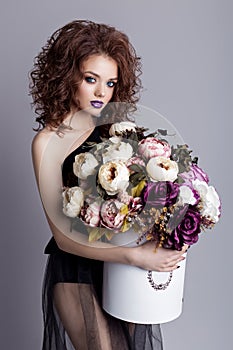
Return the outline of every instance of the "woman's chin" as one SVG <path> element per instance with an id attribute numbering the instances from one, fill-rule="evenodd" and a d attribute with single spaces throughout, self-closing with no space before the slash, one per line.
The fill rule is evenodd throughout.
<path id="1" fill-rule="evenodd" d="M 101 113 L 103 109 L 103 107 L 101 108 L 96 109 L 98 108 L 92 108 L 94 107 L 90 108 L 89 112 L 92 116 L 97 118 L 101 116 Z"/>
<path id="2" fill-rule="evenodd" d="M 81 111 L 86 113 L 87 114 L 97 118 L 101 116 L 101 113 L 103 109 L 103 107 L 101 108 L 87 107 L 89 108 L 82 109 Z"/>

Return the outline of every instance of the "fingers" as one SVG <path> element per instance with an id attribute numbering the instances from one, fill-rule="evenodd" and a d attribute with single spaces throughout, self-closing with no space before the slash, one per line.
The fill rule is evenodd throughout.
<path id="1" fill-rule="evenodd" d="M 169 261 L 169 262 L 164 265 L 164 268 L 169 269 L 176 269 L 183 260 L 185 260 L 185 257 L 181 257 L 181 258 Z"/>
<path id="2" fill-rule="evenodd" d="M 180 254 L 177 254 L 173 255 L 166 259 L 166 263 L 170 265 L 173 265 L 178 263 L 184 260 L 186 258 L 183 255 L 184 253 Z"/>
<path id="3" fill-rule="evenodd" d="M 180 263 L 181 261 L 185 260 L 185 257 L 182 256 L 177 259 L 171 259 L 168 263 L 167 265 L 170 266 L 176 265 Z"/>
<path id="4" fill-rule="evenodd" d="M 137 248 L 144 253 L 137 255 L 138 259 L 134 265 L 141 267 L 145 269 L 157 271 L 162 272 L 167 272 L 175 270 L 179 268 L 179 264 L 186 258 L 184 256 L 188 248 L 188 245 L 184 245 L 180 251 L 170 249 L 166 249 L 161 247 L 158 248 L 154 251 L 152 250 L 153 242 L 149 242 Z M 140 260 L 143 255 L 143 260 L 144 261 Z M 145 260 L 145 255 L 147 257 Z"/>
<path id="5" fill-rule="evenodd" d="M 174 270 L 178 268 L 180 263 L 185 260 L 185 259 L 184 255 L 183 257 L 184 251 L 178 251 L 180 252 L 174 251 L 173 250 L 173 254 L 169 254 L 169 256 L 161 262 L 160 269 L 161 272 L 165 272 Z"/>
<path id="6" fill-rule="evenodd" d="M 182 252 L 187 252 L 187 251 L 189 247 L 189 245 L 185 244 L 182 248 Z"/>
<path id="7" fill-rule="evenodd" d="M 168 256 L 172 258 L 177 258 L 181 256 L 185 253 L 186 253 L 189 247 L 188 245 L 184 245 L 181 250 L 177 251 L 179 250 L 166 249 L 168 253 Z"/>
<path id="8" fill-rule="evenodd" d="M 168 272 L 177 270 L 179 267 L 180 266 L 174 266 L 172 267 L 171 267 L 167 268 L 169 267 L 161 269 L 159 272 Z"/>
<path id="9" fill-rule="evenodd" d="M 176 270 L 179 268 L 179 265 L 174 265 L 170 267 L 161 267 L 156 270 L 156 271 L 161 272 L 168 272 Z"/>

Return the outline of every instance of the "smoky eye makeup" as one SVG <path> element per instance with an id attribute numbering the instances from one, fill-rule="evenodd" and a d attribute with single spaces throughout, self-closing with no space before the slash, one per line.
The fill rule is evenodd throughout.
<path id="1" fill-rule="evenodd" d="M 84 79 L 87 83 L 92 84 L 98 81 L 96 80 L 101 78 L 96 74 L 92 72 L 86 72 L 85 76 L 84 74 Z M 116 87 L 115 86 L 117 82 L 116 78 L 112 79 L 109 79 L 106 83 L 106 85 L 110 88 Z"/>
<path id="2" fill-rule="evenodd" d="M 84 77 L 84 78 L 87 83 L 95 83 L 96 81 L 96 79 L 95 78 L 90 76 L 88 76 Z"/>
<path id="3" fill-rule="evenodd" d="M 107 82 L 107 86 L 111 88 L 114 87 L 115 87 L 115 86 L 117 82 L 115 81 L 111 81 L 111 80 Z"/>

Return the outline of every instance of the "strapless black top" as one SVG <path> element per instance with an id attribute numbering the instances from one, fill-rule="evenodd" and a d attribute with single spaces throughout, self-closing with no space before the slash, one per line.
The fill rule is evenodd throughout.
<path id="1" fill-rule="evenodd" d="M 101 142 L 99 127 L 95 127 L 94 129 L 85 141 L 77 148 L 66 157 L 62 165 L 62 175 L 63 185 L 69 187 L 77 186 L 78 185 L 78 181 L 76 176 L 74 175 L 73 170 L 73 166 L 74 160 L 76 155 L 84 152 L 88 152 L 88 150 L 92 146 L 88 145 L 88 142 Z M 60 250 L 56 243 L 56 242 L 53 236 L 48 243 L 46 247 L 44 252 L 45 254 L 49 254 L 54 253 Z M 83 225 L 83 230 L 87 231 L 86 230 L 85 225 Z"/>

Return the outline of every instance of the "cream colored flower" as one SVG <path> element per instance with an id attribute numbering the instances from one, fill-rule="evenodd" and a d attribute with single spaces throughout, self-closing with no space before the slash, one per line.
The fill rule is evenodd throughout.
<path id="1" fill-rule="evenodd" d="M 103 163 L 116 160 L 124 160 L 126 161 L 133 156 L 133 151 L 132 147 L 129 143 L 123 142 L 122 143 L 121 138 L 117 137 L 112 137 L 109 139 L 111 142 L 111 143 L 105 150 L 102 156 L 103 156 Z"/>
<path id="2" fill-rule="evenodd" d="M 148 174 L 152 181 L 169 181 L 173 182 L 177 179 L 178 171 L 179 171 L 178 166 L 176 162 L 164 157 L 154 157 L 149 160 L 146 167 Z"/>
<path id="3" fill-rule="evenodd" d="M 121 133 L 128 130 L 129 131 L 136 131 L 136 124 L 132 122 L 128 121 L 123 121 L 118 123 L 112 124 L 112 125 L 109 130 L 109 135 L 112 136 L 116 135 L 116 133 L 122 134 Z"/>
<path id="4" fill-rule="evenodd" d="M 73 164 L 73 171 L 75 175 L 81 179 L 85 179 L 88 177 L 86 176 L 93 175 L 95 172 L 95 168 L 98 164 L 97 160 L 96 159 L 93 154 L 86 152 L 87 153 L 82 153 L 75 156 L 75 161 Z"/>
<path id="5" fill-rule="evenodd" d="M 195 205 L 197 202 L 197 198 L 196 198 L 194 193 L 191 188 L 185 185 L 181 185 L 179 189 L 179 200 L 181 204 L 182 205 L 186 204 Z"/>
<path id="6" fill-rule="evenodd" d="M 205 181 L 201 181 L 197 179 L 192 182 L 192 183 L 195 190 L 199 193 L 201 200 L 202 207 L 201 214 L 205 217 L 209 218 L 214 222 L 218 222 L 220 216 L 220 212 L 221 204 L 220 199 L 214 187 L 213 186 L 209 186 Z"/>
<path id="7" fill-rule="evenodd" d="M 109 195 L 114 195 L 118 193 L 119 191 L 123 191 L 128 187 L 129 183 L 129 171 L 126 165 L 121 161 L 115 161 L 113 162 L 108 162 L 102 165 L 99 170 L 98 178 L 101 185 L 106 191 Z"/>
<path id="8" fill-rule="evenodd" d="M 69 188 L 68 188 L 64 190 L 62 194 L 63 198 L 63 213 L 67 216 L 72 217 L 76 217 L 79 215 L 82 205 L 83 207 L 84 201 L 84 196 L 83 192 L 81 188 L 77 186 Z"/>

